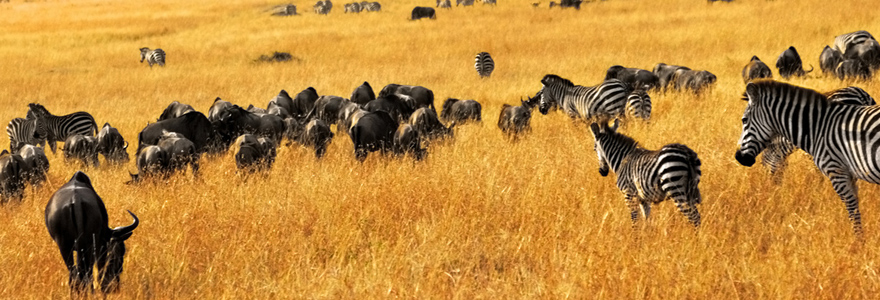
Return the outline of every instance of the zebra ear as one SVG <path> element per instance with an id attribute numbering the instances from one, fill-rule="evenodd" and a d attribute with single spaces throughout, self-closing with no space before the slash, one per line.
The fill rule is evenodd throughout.
<path id="1" fill-rule="evenodd" d="M 613 125 L 610 128 L 610 129 L 612 132 L 616 132 L 616 131 L 619 126 L 619 119 L 614 119 Z"/>
<path id="2" fill-rule="evenodd" d="M 751 99 L 754 99 L 759 94 L 757 85 L 753 82 L 751 82 L 747 84 L 746 88 L 746 92 L 744 96 L 743 100 L 747 101 L 751 104 Z"/>
<path id="3" fill-rule="evenodd" d="M 592 134 L 594 138 L 600 133 L 600 129 L 599 124 L 595 123 L 591 123 L 590 127 L 591 131 Z"/>

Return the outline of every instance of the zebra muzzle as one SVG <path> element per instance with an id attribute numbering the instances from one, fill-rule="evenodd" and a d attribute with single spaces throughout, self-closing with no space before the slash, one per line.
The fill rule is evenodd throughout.
<path id="1" fill-rule="evenodd" d="M 742 165 L 747 167 L 751 167 L 755 162 L 755 156 L 751 155 L 745 154 L 740 150 L 737 150 L 735 154 L 735 159 Z"/>

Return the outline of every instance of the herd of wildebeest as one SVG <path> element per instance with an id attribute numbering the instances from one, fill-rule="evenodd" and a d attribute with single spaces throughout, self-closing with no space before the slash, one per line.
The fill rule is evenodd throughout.
<path id="1" fill-rule="evenodd" d="M 313 150 L 316 159 L 322 159 L 334 137 L 345 135 L 351 139 L 354 159 L 361 162 L 372 152 L 419 161 L 427 158 L 430 147 L 449 143 L 434 143 L 440 140 L 453 140 L 456 127 L 482 121 L 482 105 L 474 100 L 445 99 L 438 112 L 433 91 L 425 86 L 388 84 L 376 94 L 369 82 L 364 82 L 347 97 L 319 94 L 315 88 L 309 87 L 292 96 L 283 89 L 263 107 L 251 105 L 245 108 L 217 97 L 205 114 L 190 105 L 173 100 L 153 123 L 140 130 L 134 154 L 138 174 L 131 174 L 131 185 L 145 180 L 158 181 L 189 171 L 196 177 L 204 155 L 218 157 L 231 152 L 239 173 L 244 177 L 272 168 L 278 146 L 296 144 Z M 651 70 L 613 66 L 606 71 L 603 82 L 593 87 L 578 86 L 556 75 L 546 75 L 541 81 L 543 87 L 518 105 L 503 104 L 496 124 L 512 143 L 530 131 L 532 109 L 537 106 L 543 115 L 557 108 L 573 117 L 590 121 L 617 118 L 637 118 L 648 120 L 651 114 L 650 92 L 686 92 L 700 95 L 718 80 L 712 72 L 659 63 Z M 66 160 L 90 168 L 100 167 L 99 155 L 104 157 L 104 164 L 123 165 L 129 163 L 128 144 L 117 129 L 106 123 L 101 127 L 87 111 L 55 116 L 39 103 L 31 103 L 25 117 L 12 120 L 7 127 L 11 147 L 0 154 L 0 193 L 3 203 L 13 200 L 21 201 L 27 184 L 38 188 L 45 180 L 50 165 L 43 146 L 48 143 L 52 152 L 56 152 L 56 142 L 65 142 L 61 150 Z M 133 212 L 134 224 L 113 229 L 108 228 L 107 211 L 85 172 L 77 172 L 51 198 L 46 208 L 46 225 L 68 268 L 70 288 L 77 291 L 91 290 L 92 266 L 97 262 L 101 289 L 105 292 L 116 290 L 125 252 L 124 242 L 140 222 Z M 880 45 L 865 30 L 837 37 L 834 47 L 826 46 L 820 57 L 821 71 L 842 78 L 868 80 L 880 65 Z M 636 199 L 630 206 L 643 209 L 646 218 L 651 204 L 679 196 L 687 198 L 675 203 L 699 227 L 699 213 L 694 205 L 699 203 L 699 161 L 695 152 L 683 145 L 670 144 L 657 151 L 639 150 L 648 155 L 637 159 L 657 160 L 656 155 L 681 155 L 688 180 L 680 183 L 681 193 L 665 189 L 669 182 L 658 183 L 664 190 L 639 189 L 641 193 L 655 193 L 653 198 Z M 602 175 L 607 175 L 610 163 L 615 169 L 615 157 L 602 157 L 614 147 L 637 147 L 637 143 L 620 146 L 614 143 L 635 143 L 616 132 L 616 126 L 592 123 L 590 128 L 597 143 Z M 783 78 L 807 75 L 799 55 L 792 46 L 778 57 L 776 67 Z M 744 83 L 773 76 L 770 68 L 754 56 L 742 70 Z M 608 87 L 616 84 L 624 91 L 626 101 L 599 108 L 614 90 Z M 477 70 L 483 77 L 489 77 L 481 67 L 479 54 Z M 635 187 L 626 186 L 626 179 L 618 179 L 621 190 Z M 620 178 L 631 175 L 620 169 Z"/>

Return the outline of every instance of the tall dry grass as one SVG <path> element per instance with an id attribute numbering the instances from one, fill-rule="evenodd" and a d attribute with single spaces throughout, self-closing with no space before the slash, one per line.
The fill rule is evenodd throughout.
<path id="1" fill-rule="evenodd" d="M 27 103 L 40 102 L 57 114 L 83 110 L 119 128 L 129 142 L 174 99 L 206 112 L 215 96 L 240 104 L 263 105 L 282 88 L 294 93 L 313 85 L 321 94 L 346 96 L 365 79 L 378 89 L 388 83 L 419 84 L 433 89 L 438 102 L 450 96 L 483 102 L 484 124 L 459 127 L 454 142 L 431 148 L 427 162 L 415 163 L 372 155 L 361 165 L 353 159 L 351 141 L 337 135 L 324 161 L 316 162 L 307 148 L 281 147 L 277 165 L 268 176 L 245 182 L 236 176 L 231 155 L 205 160 L 201 179 L 178 176 L 165 183 L 124 186 L 133 167 L 86 169 L 109 211 L 111 226 L 130 223 L 125 208 L 137 213 L 142 222 L 129 241 L 121 291 L 110 299 L 387 298 L 831 298 L 875 298 L 878 293 L 878 186 L 860 183 L 866 234 L 864 243 L 855 242 L 844 208 L 828 183 L 805 155 L 794 154 L 783 184 L 774 187 L 762 167 L 744 168 L 733 160 L 743 107 L 740 69 L 755 54 L 772 66 L 778 53 L 793 44 L 807 63 L 818 67 L 817 55 L 835 35 L 860 29 L 880 33 L 874 1 L 745 1 L 712 5 L 692 0 L 650 1 L 613 1 L 585 4 L 581 10 L 533 9 L 527 1 L 502 1 L 495 7 L 439 9 L 437 20 L 408 21 L 409 10 L 416 5 L 433 5 L 432 0 L 383 2 L 383 13 L 343 14 L 341 1 L 328 16 L 313 15 L 310 2 L 296 2 L 302 16 L 273 19 L 265 10 L 284 1 L 82 1 L 13 2 L 0 4 L 0 117 L 3 122 L 24 115 Z M 654 110 L 651 123 L 629 123 L 621 130 L 651 148 L 678 141 L 696 150 L 703 162 L 703 226 L 696 235 L 670 202 L 655 207 L 650 221 L 631 232 L 628 211 L 611 177 L 599 177 L 592 139 L 583 124 L 574 124 L 561 114 L 534 115 L 532 133 L 516 144 L 505 140 L 495 125 L 500 106 L 537 92 L 543 74 L 554 73 L 588 86 L 601 81 L 607 68 L 614 64 L 651 69 L 658 61 L 709 70 L 719 76 L 717 86 L 705 96 L 653 94 Z M 23 203 L 0 206 L 0 298 L 67 298 L 66 270 L 43 224 L 43 210 L 49 196 L 79 168 L 58 156 L 53 156 L 48 186 L 28 191 Z M 138 47 L 165 48 L 168 66 L 151 69 L 138 62 Z M 473 54 L 490 51 L 498 66 L 490 79 L 480 80 L 473 68 Z M 849 85 L 816 73 L 791 82 L 825 91 Z M 291 52 L 300 62 L 260 65 L 252 60 L 275 51 Z M 873 82 L 858 85 L 879 96 L 880 86 Z"/>

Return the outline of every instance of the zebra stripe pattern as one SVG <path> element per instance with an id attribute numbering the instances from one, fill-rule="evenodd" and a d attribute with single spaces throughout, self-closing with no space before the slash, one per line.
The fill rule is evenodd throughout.
<path id="1" fill-rule="evenodd" d="M 856 180 L 861 179 L 875 184 L 880 183 L 880 159 L 876 155 L 876 150 L 880 145 L 880 106 L 861 106 L 829 102 L 826 96 L 810 89 L 773 81 L 748 83 L 744 97 L 748 104 L 743 116 L 743 128 L 735 158 L 741 165 L 752 166 L 756 158 L 778 133 L 813 157 L 815 164 L 830 180 L 833 187 L 845 205 L 856 236 L 862 237 L 861 215 L 859 210 Z"/>
<path id="2" fill-rule="evenodd" d="M 647 220 L 650 215 L 651 204 L 655 204 L 670 198 L 674 201 L 679 211 L 686 216 L 696 229 L 701 225 L 701 217 L 696 205 L 701 203 L 701 195 L 698 187 L 701 174 L 701 162 L 696 153 L 687 146 L 679 144 L 668 144 L 657 150 L 648 150 L 641 147 L 634 139 L 617 132 L 618 123 L 615 119 L 614 125 L 610 127 L 605 123 L 600 124 L 592 123 L 590 128 L 595 141 L 595 150 L 598 156 L 600 175 L 607 176 L 610 170 L 617 174 L 617 186 L 624 195 L 626 203 L 631 212 L 631 217 L 634 228 L 638 220 L 640 209 Z"/>
<path id="3" fill-rule="evenodd" d="M 158 48 L 153 50 L 144 46 L 143 48 L 140 48 L 141 54 L 141 58 L 140 62 L 143 63 L 145 59 L 151 68 L 155 64 L 164 67 L 165 63 L 165 58 L 166 56 L 163 50 Z"/>
<path id="4" fill-rule="evenodd" d="M 481 78 L 489 77 L 494 70 L 494 61 L 488 52 L 481 52 L 476 55 L 475 60 L 475 64 L 474 66 Z"/>
<path id="5" fill-rule="evenodd" d="M 362 10 L 369 12 L 377 12 L 381 11 L 381 4 L 378 2 L 363 2 L 361 3 L 362 7 Z"/>
<path id="6" fill-rule="evenodd" d="M 53 153 L 56 153 L 56 142 L 60 141 L 63 142 L 70 136 L 78 134 L 89 136 L 94 136 L 97 132 L 97 126 L 93 117 L 88 112 L 76 112 L 71 114 L 60 116 L 53 115 L 40 104 L 32 103 L 29 106 L 30 111 L 35 117 L 35 125 L 34 138 L 41 139 L 45 139 L 48 143 Z"/>
<path id="7" fill-rule="evenodd" d="M 590 87 L 575 85 L 570 81 L 556 75 L 548 74 L 542 80 L 543 87 L 540 93 L 539 111 L 546 115 L 552 106 L 557 106 L 565 111 L 570 117 L 575 118 L 591 119 L 599 117 L 612 118 L 623 114 L 630 90 L 626 84 L 617 79 L 609 79 L 598 85 Z"/>
<path id="8" fill-rule="evenodd" d="M 634 91 L 627 96 L 626 113 L 627 118 L 640 118 L 646 121 L 650 119 L 652 106 L 650 97 L 646 91 L 640 89 Z"/>
<path id="9" fill-rule="evenodd" d="M 850 46 L 859 44 L 867 40 L 874 40 L 874 38 L 869 32 L 862 30 L 854 32 L 840 35 L 835 37 L 834 44 L 834 49 L 840 51 L 841 55 L 847 52 L 846 51 Z"/>
<path id="10" fill-rule="evenodd" d="M 768 170 L 772 179 L 775 184 L 780 184 L 783 178 L 788 156 L 798 149 L 796 146 L 780 135 L 776 135 L 772 140 L 763 153 L 762 159 L 762 163 Z M 859 87 L 851 86 L 845 88 L 839 89 L 826 94 L 830 102 L 866 106 L 872 106 L 877 104 L 869 94 Z"/>
<path id="11" fill-rule="evenodd" d="M 38 139 L 33 136 L 36 128 L 36 120 L 32 118 L 28 119 L 20 118 L 15 118 L 9 122 L 6 130 L 10 140 L 10 150 L 13 154 L 17 153 L 25 145 L 38 145 L 45 146 L 45 139 Z"/>
<path id="12" fill-rule="evenodd" d="M 333 5 L 331 1 L 332 0 L 319 0 L 313 7 L 316 14 L 325 14 L 323 15 L 329 14 L 331 10 Z"/>

